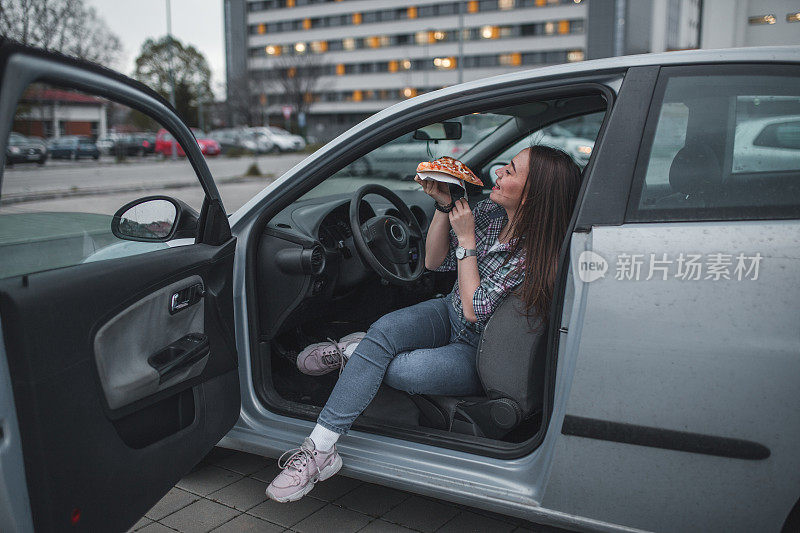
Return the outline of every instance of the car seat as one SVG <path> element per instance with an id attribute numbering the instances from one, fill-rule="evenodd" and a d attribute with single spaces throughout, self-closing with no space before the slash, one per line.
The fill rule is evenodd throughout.
<path id="1" fill-rule="evenodd" d="M 477 370 L 485 392 L 483 396 L 458 397 L 425 395 L 411 395 L 421 413 L 420 424 L 435 428 L 489 438 L 500 439 L 527 419 L 541 410 L 543 398 L 544 368 L 547 346 L 547 331 L 538 317 L 529 319 L 523 312 L 523 302 L 512 294 L 500 304 L 488 322 L 480 339 L 477 352 Z"/>

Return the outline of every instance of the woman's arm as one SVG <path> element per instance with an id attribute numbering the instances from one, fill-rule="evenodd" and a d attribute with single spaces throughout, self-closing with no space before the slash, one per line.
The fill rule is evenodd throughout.
<path id="1" fill-rule="evenodd" d="M 449 251 L 450 245 L 450 239 L 449 235 L 450 223 L 447 213 L 436 210 L 429 226 L 425 246 L 425 267 L 429 270 L 433 270 L 441 266 Z M 447 205 L 452 201 L 447 184 L 430 180 L 423 180 L 415 178 L 425 192 L 441 205 Z"/>
<path id="2" fill-rule="evenodd" d="M 450 222 L 447 214 L 435 209 L 434 215 L 429 227 L 425 247 L 425 267 L 429 270 L 433 270 L 439 267 L 445 259 L 449 251 L 450 245 Z"/>
<path id="3" fill-rule="evenodd" d="M 469 322 L 474 323 L 478 321 L 473 304 L 473 295 L 480 285 L 481 281 L 476 256 L 469 256 L 458 261 L 457 269 L 460 298 L 465 319 Z M 475 222 L 474 216 L 466 200 L 462 198 L 456 201 L 454 209 L 449 214 L 449 220 L 458 239 L 459 245 L 467 249 L 476 249 Z"/>

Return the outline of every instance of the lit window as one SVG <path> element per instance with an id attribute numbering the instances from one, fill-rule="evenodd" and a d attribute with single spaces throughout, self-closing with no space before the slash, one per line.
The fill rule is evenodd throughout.
<path id="1" fill-rule="evenodd" d="M 353 13 L 352 18 L 352 24 L 357 25 L 361 24 L 362 20 L 362 18 L 361 13 L 356 12 L 358 13 Z"/>
<path id="2" fill-rule="evenodd" d="M 748 21 L 750 25 L 755 25 L 776 24 L 776 19 L 773 13 L 766 15 L 749 17 Z"/>
<path id="3" fill-rule="evenodd" d="M 286 7 L 292 8 L 290 7 L 295 7 L 295 0 L 287 0 L 286 3 Z"/>
<path id="4" fill-rule="evenodd" d="M 517 66 L 521 65 L 521 54 L 518 52 L 514 53 L 501 54 L 499 57 L 499 64 L 506 66 Z"/>
<path id="5" fill-rule="evenodd" d="M 499 0 L 498 5 L 499 9 L 502 10 L 509 10 L 514 8 L 514 4 L 515 4 L 514 0 Z"/>
<path id="6" fill-rule="evenodd" d="M 380 45 L 384 47 L 389 46 L 390 42 L 389 36 L 384 35 L 379 37 L 379 41 Z"/>
<path id="7" fill-rule="evenodd" d="M 446 38 L 446 33 L 442 31 L 437 31 L 433 32 L 433 38 L 438 41 L 443 40 Z"/>
<path id="8" fill-rule="evenodd" d="M 495 39 L 498 37 L 499 31 L 498 27 L 494 26 L 483 26 L 481 29 L 481 37 L 485 39 Z"/>
<path id="9" fill-rule="evenodd" d="M 257 30 L 258 34 L 262 35 L 266 33 L 266 25 L 262 23 L 258 25 Z"/>
<path id="10" fill-rule="evenodd" d="M 479 4 L 477 0 L 472 0 L 467 3 L 467 12 L 470 13 L 477 13 L 479 10 Z"/>
<path id="11" fill-rule="evenodd" d="M 546 22 L 544 26 L 544 30 L 545 34 L 549 35 L 553 34 L 555 30 L 555 26 L 553 22 Z"/>
<path id="12" fill-rule="evenodd" d="M 565 34 L 569 33 L 569 21 L 565 20 L 562 20 L 558 22 L 558 33 L 561 34 Z"/>
<path id="13" fill-rule="evenodd" d="M 402 95 L 406 98 L 411 98 L 417 95 L 417 90 L 413 88 L 409 87 L 407 87 L 402 90 Z"/>
<path id="14" fill-rule="evenodd" d="M 281 53 L 281 46 L 271 45 L 269 45 L 264 48 L 268 56 L 269 55 L 280 55 Z"/>
<path id="15" fill-rule="evenodd" d="M 546 0 L 536 0 L 535 5 L 538 7 L 544 6 L 546 4 Z"/>
<path id="16" fill-rule="evenodd" d="M 342 40 L 343 44 L 343 48 L 346 50 L 354 50 L 355 48 L 355 40 L 352 38 L 346 38 Z"/>
<path id="17" fill-rule="evenodd" d="M 415 33 L 415 42 L 420 45 L 425 44 L 429 42 L 429 32 L 427 31 L 419 31 Z"/>
<path id="18" fill-rule="evenodd" d="M 401 62 L 401 66 L 403 70 L 410 70 L 412 65 L 411 61 L 409 59 L 405 59 Z"/>
<path id="19" fill-rule="evenodd" d="M 302 42 L 297 42 L 294 47 L 295 51 L 299 54 L 301 54 L 305 53 L 306 49 L 306 44 Z"/>
<path id="20" fill-rule="evenodd" d="M 569 51 L 567 55 L 567 60 L 570 62 L 583 61 L 584 59 L 584 52 L 581 50 L 572 50 L 574 51 Z"/>
<path id="21" fill-rule="evenodd" d="M 376 36 L 366 37 L 365 41 L 368 47 L 373 48 L 377 48 L 380 46 L 378 38 Z"/>
<path id="22" fill-rule="evenodd" d="M 363 97 L 362 92 L 361 90 L 355 90 L 352 96 L 352 100 L 358 102 L 362 101 Z"/>
<path id="23" fill-rule="evenodd" d="M 303 20 L 302 25 L 302 26 L 304 30 L 308 30 L 311 29 L 311 20 L 308 18 L 307 18 Z"/>
<path id="24" fill-rule="evenodd" d="M 390 60 L 388 64 L 388 71 L 391 72 L 397 72 L 398 68 L 398 62 L 395 60 Z"/>
<path id="25" fill-rule="evenodd" d="M 327 41 L 312 41 L 311 46 L 312 50 L 316 53 L 323 53 L 327 51 L 328 49 L 328 45 Z"/>
<path id="26" fill-rule="evenodd" d="M 436 57 L 433 61 L 435 67 L 439 69 L 444 70 L 454 69 L 456 66 L 456 61 L 455 57 L 448 57 L 440 58 Z"/>
<path id="27" fill-rule="evenodd" d="M 796 22 L 800 22 L 800 12 L 795 12 L 797 13 L 788 13 L 786 16 L 786 21 L 790 23 Z"/>
<path id="28" fill-rule="evenodd" d="M 297 71 L 296 67 L 290 67 L 287 72 L 288 77 L 290 78 L 294 78 L 296 75 Z"/>
<path id="29" fill-rule="evenodd" d="M 407 15 L 409 19 L 416 19 L 417 17 L 417 8 L 414 6 L 412 6 L 407 9 Z"/>
<path id="30" fill-rule="evenodd" d="M 341 76 L 345 74 L 345 65 L 340 63 L 336 65 L 336 74 L 339 76 Z"/>

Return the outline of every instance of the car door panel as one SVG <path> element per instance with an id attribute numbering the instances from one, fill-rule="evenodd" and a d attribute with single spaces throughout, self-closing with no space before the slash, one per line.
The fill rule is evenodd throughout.
<path id="1" fill-rule="evenodd" d="M 223 249 L 204 245 L 169 249 L 138 256 L 59 269 L 0 281 L 0 314 L 3 318 L 9 367 L 17 406 L 33 512 L 38 529 L 59 529 L 68 523 L 73 509 L 80 509 L 83 526 L 89 529 L 124 529 L 141 516 L 177 479 L 164 480 L 164 471 L 186 472 L 212 448 L 223 431 L 234 424 L 239 412 L 236 354 L 229 326 L 232 322 L 230 277 L 235 243 L 232 239 Z M 173 289 L 200 278 L 206 290 L 201 313 L 186 325 L 186 332 L 200 327 L 209 338 L 211 349 L 202 371 L 116 410 L 106 403 L 101 374 L 97 371 L 95 346 L 125 349 L 121 344 L 107 343 L 100 337 L 121 315 L 116 309 L 130 309 L 131 303 L 155 300 L 167 309 Z M 159 342 L 182 336 L 184 330 L 172 330 L 174 324 L 157 322 L 124 332 L 118 342 L 137 335 Z"/>
<path id="2" fill-rule="evenodd" d="M 157 369 L 150 360 L 162 354 L 167 357 L 173 355 L 169 349 L 170 345 L 183 338 L 195 334 L 204 334 L 204 298 L 198 298 L 197 302 L 176 312 L 172 311 L 172 298 L 180 292 L 204 284 L 201 276 L 196 275 L 183 279 L 151 293 L 136 302 L 105 323 L 96 334 L 94 342 L 94 353 L 99 376 L 109 408 L 116 409 L 201 374 L 208 360 L 208 354 L 203 355 L 172 374 L 168 380 L 161 379 Z M 148 332 L 147 336 L 141 335 L 144 331 Z M 175 359 L 181 355 L 175 352 Z"/>
<path id="3" fill-rule="evenodd" d="M 87 93 L 139 111 L 165 126 L 180 143 L 205 193 L 195 238 L 160 248 L 146 245 L 124 258 L 110 253 L 84 261 L 70 257 L 60 263 L 30 264 L 25 273 L 6 272 L 0 282 L 0 317 L 4 342 L 0 354 L 0 378 L 7 367 L 12 397 L 4 405 L 0 490 L 16 490 L 12 502 L 22 497 L 31 508 L 16 504 L 13 510 L 0 510 L 0 529 L 32 521 L 35 530 L 122 531 L 130 527 L 209 451 L 238 419 L 240 407 L 238 360 L 234 336 L 232 278 L 236 246 L 218 192 L 191 132 L 162 98 L 143 85 L 100 67 L 15 44 L 0 43 L 0 151 L 4 149 L 20 97 L 32 81 Z M 24 471 L 28 495 L 19 488 L 19 471 Z M 55 247 L 46 254 L 56 255 L 64 251 Z M 5 419 L 9 405 L 16 415 Z"/>

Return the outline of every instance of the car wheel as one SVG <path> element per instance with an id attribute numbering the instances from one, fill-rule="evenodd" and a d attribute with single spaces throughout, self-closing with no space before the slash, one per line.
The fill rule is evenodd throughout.
<path id="1" fill-rule="evenodd" d="M 39 166 L 43 166 L 45 164 L 47 157 L 46 159 L 46 156 L 38 160 L 37 163 Z"/>
<path id="2" fill-rule="evenodd" d="M 99 160 L 99 153 L 98 155 L 94 155 L 92 156 L 95 161 Z"/>

